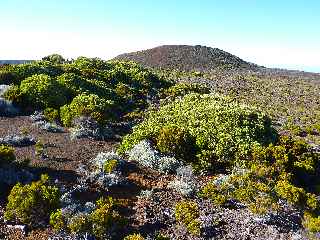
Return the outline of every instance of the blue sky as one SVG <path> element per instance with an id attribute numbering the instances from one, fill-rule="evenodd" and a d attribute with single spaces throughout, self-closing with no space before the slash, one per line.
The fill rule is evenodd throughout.
<path id="1" fill-rule="evenodd" d="M 264 66 L 279 67 L 320 72 L 320 1 L 316 0 L 298 1 L 294 0 L 164 0 L 38 0 L 0 0 L 0 17 L 1 27 L 0 50 L 0 59 L 38 59 L 51 53 L 59 53 L 69 58 L 81 55 L 109 59 L 121 53 L 149 48 L 165 44 L 178 44 L 203 45 L 220 48 L 244 59 Z"/>

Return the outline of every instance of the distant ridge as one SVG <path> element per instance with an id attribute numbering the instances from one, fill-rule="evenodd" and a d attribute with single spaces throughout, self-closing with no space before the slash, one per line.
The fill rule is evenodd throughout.
<path id="1" fill-rule="evenodd" d="M 34 61 L 35 60 L 0 60 L 0 65 L 9 64 L 21 64 Z"/>
<path id="2" fill-rule="evenodd" d="M 166 69 L 175 69 L 185 71 L 210 71 L 215 69 L 236 68 L 252 69 L 258 67 L 257 65 L 247 62 L 236 56 L 217 48 L 213 48 L 199 45 L 194 46 L 186 45 L 165 45 L 141 51 L 122 54 L 114 58 L 117 60 L 128 60 L 137 62 L 147 67 Z"/>

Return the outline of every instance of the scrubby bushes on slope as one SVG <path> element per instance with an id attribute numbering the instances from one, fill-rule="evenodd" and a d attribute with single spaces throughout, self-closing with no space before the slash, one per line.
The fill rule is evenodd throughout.
<path id="1" fill-rule="evenodd" d="M 51 214 L 50 219 L 50 224 L 57 230 L 65 230 L 69 231 L 73 233 L 82 234 L 88 233 L 93 235 L 97 239 L 110 239 L 110 236 L 116 228 L 114 227 L 121 225 L 122 218 L 116 210 L 116 202 L 110 197 L 106 199 L 100 198 L 96 203 L 96 207 L 89 213 L 85 213 L 85 212 L 74 215 L 65 214 L 61 209 L 59 209 Z"/>
<path id="2" fill-rule="evenodd" d="M 8 198 L 8 202 L 4 216 L 6 220 L 15 221 L 32 226 L 36 226 L 40 224 L 44 221 L 48 221 L 51 213 L 52 212 L 59 207 L 59 199 L 60 195 L 59 190 L 55 187 L 48 185 L 48 175 L 42 175 L 40 180 L 36 182 L 32 182 L 31 184 L 22 185 L 19 183 L 15 185 L 12 189 L 10 194 Z"/>
<path id="3" fill-rule="evenodd" d="M 68 102 L 68 96 L 65 88 L 61 85 L 54 79 L 49 76 L 44 74 L 39 75 L 34 75 L 31 77 L 27 78 L 21 82 L 20 88 L 21 92 L 25 97 L 25 98 L 31 106 L 36 106 L 44 108 L 45 107 L 58 107 L 62 106 Z"/>
<path id="4" fill-rule="evenodd" d="M 76 117 L 85 116 L 90 116 L 98 122 L 102 122 L 107 119 L 111 119 L 114 114 L 112 111 L 114 108 L 114 102 L 110 100 L 106 100 L 101 98 L 94 94 L 81 94 L 74 98 L 72 102 L 68 105 L 62 106 L 60 112 L 61 120 L 65 126 L 71 126 L 72 122 Z"/>
<path id="5" fill-rule="evenodd" d="M 192 83 L 194 84 L 186 83 L 179 83 L 172 86 L 164 91 L 164 96 L 167 96 L 173 98 L 186 95 L 191 93 L 208 94 L 210 93 L 210 89 L 200 84 Z"/>
<path id="6" fill-rule="evenodd" d="M 276 135 L 271 126 L 271 121 L 267 116 L 253 108 L 245 105 L 239 104 L 230 98 L 219 95 L 207 94 L 203 95 L 197 94 L 189 94 L 182 99 L 178 99 L 171 103 L 161 107 L 159 111 L 154 111 L 150 113 L 146 120 L 136 127 L 134 129 L 133 133 L 125 137 L 120 147 L 119 152 L 124 153 L 129 150 L 143 139 L 149 139 L 155 142 L 159 149 L 167 153 L 175 155 L 176 157 L 189 156 L 190 161 L 194 163 L 200 168 L 205 168 L 216 167 L 220 164 L 227 165 L 235 162 L 235 159 L 240 159 L 247 154 L 253 146 L 268 144 L 276 139 Z"/>
<path id="7" fill-rule="evenodd" d="M 4 164 L 7 164 L 13 162 L 15 159 L 14 148 L 3 145 L 0 145 L 0 166 Z"/>
<path id="8" fill-rule="evenodd" d="M 114 103 L 112 112 L 117 114 L 118 119 L 130 112 L 138 112 L 144 109 L 149 105 L 148 101 L 157 95 L 162 87 L 166 87 L 171 84 L 161 79 L 150 71 L 132 62 L 121 62 L 117 61 L 109 62 L 96 58 L 92 58 L 80 57 L 73 61 L 66 61 L 59 55 L 51 55 L 46 57 L 41 61 L 5 67 L 0 69 L 0 82 L 12 85 L 10 89 L 6 91 L 5 98 L 11 101 L 27 112 L 31 110 L 43 110 L 49 107 L 57 110 L 64 105 L 64 114 L 60 116 L 64 119 L 68 115 L 86 114 L 81 107 L 77 109 L 81 104 L 74 106 L 80 99 L 84 100 L 84 95 L 92 97 L 94 95 L 99 97 L 98 103 L 92 105 L 98 105 L 104 101 L 112 100 Z M 110 116 L 102 113 L 102 120 L 108 120 Z M 68 120 L 60 119 L 69 125 L 73 117 Z"/>
<path id="9" fill-rule="evenodd" d="M 280 199 L 284 200 L 291 205 L 306 212 L 306 216 L 305 225 L 314 229 L 314 223 L 319 222 L 317 217 L 319 212 L 319 200 L 318 200 L 320 180 L 319 172 L 320 162 L 320 157 L 318 153 L 313 152 L 305 142 L 294 140 L 286 136 L 282 136 L 276 144 L 271 144 L 266 147 L 256 147 L 251 150 L 247 157 L 247 161 L 248 167 L 244 169 L 235 169 L 232 175 L 228 175 L 222 182 L 214 181 L 205 186 L 199 195 L 210 199 L 217 204 L 223 204 L 230 200 L 235 199 L 248 205 L 255 213 L 265 213 L 270 210 L 279 211 L 284 211 Z"/>

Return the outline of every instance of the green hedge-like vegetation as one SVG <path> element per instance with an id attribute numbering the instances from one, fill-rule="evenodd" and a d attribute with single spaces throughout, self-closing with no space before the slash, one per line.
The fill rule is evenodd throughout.
<path id="1" fill-rule="evenodd" d="M 106 100 L 94 94 L 82 94 L 75 97 L 72 102 L 68 105 L 63 106 L 60 110 L 61 120 L 65 126 L 71 126 L 73 121 L 76 117 L 83 116 L 90 116 L 98 122 L 102 122 L 107 119 L 111 119 L 114 115 L 113 111 L 114 107 L 114 102 L 110 100 Z"/>
<path id="2" fill-rule="evenodd" d="M 38 106 L 43 108 L 48 107 L 58 107 L 62 106 L 68 102 L 68 97 L 66 89 L 54 79 L 47 75 L 43 74 L 34 75 L 25 79 L 21 83 L 20 88 L 21 92 L 25 97 L 29 105 Z"/>
<path id="3" fill-rule="evenodd" d="M 110 61 L 106 61 L 96 58 L 92 58 L 80 57 L 72 61 L 67 61 L 61 55 L 54 54 L 43 58 L 41 61 L 36 61 L 24 64 L 1 67 L 0 72 L 0 83 L 5 84 L 11 84 L 12 86 L 5 94 L 5 98 L 12 101 L 16 105 L 20 107 L 22 111 L 41 110 L 48 108 L 52 108 L 57 111 L 61 108 L 63 113 L 60 120 L 67 125 L 71 124 L 72 119 L 80 114 L 93 115 L 98 111 L 100 122 L 110 119 L 111 113 L 105 114 L 106 108 L 102 109 L 102 105 L 110 105 L 112 100 L 114 104 L 113 111 L 118 119 L 127 114 L 133 112 L 139 112 L 149 106 L 148 99 L 157 95 L 163 87 L 168 87 L 172 84 L 161 79 L 150 71 L 133 62 Z M 91 106 L 83 109 L 83 104 L 89 101 Z"/>
<path id="4" fill-rule="evenodd" d="M 160 151 L 173 154 L 177 157 L 194 153 L 193 163 L 200 168 L 210 168 L 218 166 L 219 164 L 226 165 L 234 163 L 236 159 L 241 160 L 250 150 L 254 146 L 264 145 L 274 141 L 278 137 L 271 125 L 270 119 L 265 115 L 256 109 L 239 103 L 230 98 L 219 95 L 209 94 L 190 94 L 181 99 L 178 99 L 171 103 L 163 106 L 157 111 L 150 112 L 146 120 L 133 129 L 133 133 L 124 138 L 119 149 L 119 153 L 124 153 L 143 139 L 149 139 L 155 142 Z M 186 151 L 184 155 L 181 151 Z"/>
<path id="5" fill-rule="evenodd" d="M 179 83 L 172 86 L 164 91 L 164 96 L 167 96 L 171 98 L 181 97 L 191 93 L 208 94 L 210 93 L 210 89 L 200 84 L 192 83 L 194 84 L 186 83 Z"/>
<path id="6" fill-rule="evenodd" d="M 0 166 L 4 164 L 9 164 L 15 160 L 14 148 L 8 146 L 2 145 L 0 145 Z"/>
<path id="7" fill-rule="evenodd" d="M 320 158 L 319 154 L 312 151 L 306 143 L 286 136 L 282 136 L 277 143 L 264 147 L 261 146 L 253 148 L 247 156 L 247 168 L 235 172 L 219 185 L 210 183 L 203 188 L 200 195 L 211 199 L 217 204 L 224 204 L 227 200 L 234 199 L 246 203 L 254 212 L 263 213 L 271 209 L 276 210 L 280 210 L 279 199 L 284 199 L 289 203 L 301 209 L 315 213 L 319 210 L 319 203 L 317 196 L 319 193 L 320 175 L 319 177 Z"/>
<path id="8" fill-rule="evenodd" d="M 48 221 L 51 213 L 52 212 L 59 207 L 59 203 L 60 193 L 58 189 L 48 184 L 48 175 L 42 175 L 40 180 L 36 182 L 33 182 L 30 184 L 23 185 L 19 183 L 15 185 L 12 189 L 8 198 L 8 204 L 7 204 L 4 216 L 6 220 L 12 221 L 16 221 L 31 226 L 36 226 L 43 221 Z"/>
<path id="9" fill-rule="evenodd" d="M 95 210 L 88 214 L 84 213 L 73 216 L 68 215 L 66 216 L 62 214 L 61 208 L 51 214 L 50 219 L 50 223 L 52 227 L 56 230 L 65 230 L 74 233 L 91 233 L 97 239 L 108 239 L 108 232 L 112 230 L 116 226 L 121 225 L 122 218 L 116 210 L 116 202 L 110 197 L 106 199 L 101 198 L 97 200 Z M 66 221 L 68 217 L 71 221 Z"/>

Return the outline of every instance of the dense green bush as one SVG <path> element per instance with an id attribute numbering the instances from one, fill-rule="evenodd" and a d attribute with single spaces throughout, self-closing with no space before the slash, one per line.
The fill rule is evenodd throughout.
<path id="1" fill-rule="evenodd" d="M 104 100 L 98 101 L 114 101 L 112 112 L 118 117 L 122 117 L 131 112 L 138 112 L 148 107 L 150 98 L 154 98 L 160 92 L 160 88 L 169 86 L 170 84 L 148 70 L 135 63 L 131 62 L 112 61 L 108 62 L 97 58 L 92 58 L 80 57 L 73 61 L 65 61 L 61 55 L 54 54 L 43 58 L 43 60 L 13 66 L 1 67 L 0 72 L 0 82 L 6 83 L 15 84 L 6 94 L 6 98 L 21 108 L 22 112 L 32 110 L 36 107 L 42 110 L 49 107 L 57 109 L 66 104 L 73 105 L 72 100 L 76 98 L 75 102 L 79 101 L 78 95 L 85 95 L 90 96 L 95 95 Z M 111 114 L 106 115 L 103 113 L 101 118 L 109 119 Z M 71 120 L 67 120 L 69 126 Z M 83 109 L 78 110 L 80 113 Z M 77 110 L 73 109 L 73 113 Z"/>
<path id="2" fill-rule="evenodd" d="M 191 136 L 187 131 L 183 129 L 173 125 L 169 125 L 160 129 L 159 134 L 155 138 L 157 148 L 163 153 L 170 154 L 174 155 L 177 158 L 189 160 L 191 161 L 195 159 L 196 147 L 195 138 Z"/>
<path id="3" fill-rule="evenodd" d="M 21 92 L 26 98 L 30 106 L 43 108 L 46 107 L 51 107 L 56 108 L 62 106 L 67 103 L 68 99 L 66 89 L 54 79 L 49 76 L 44 74 L 34 75 L 22 81 L 20 87 Z"/>
<path id="4" fill-rule="evenodd" d="M 256 145 L 263 145 L 274 141 L 277 137 L 275 132 L 271 126 L 271 121 L 267 116 L 254 108 L 235 102 L 233 99 L 219 95 L 207 94 L 203 95 L 197 94 L 190 94 L 181 99 L 177 99 L 173 102 L 163 106 L 157 111 L 151 111 L 147 118 L 140 124 L 134 128 L 133 133 L 124 138 L 119 149 L 119 153 L 124 153 L 143 139 L 150 139 L 156 142 L 156 136 L 158 136 L 162 129 L 174 124 L 177 128 L 182 129 L 191 137 L 195 139 L 195 147 L 190 151 L 196 151 L 197 163 L 199 168 L 215 167 L 216 165 L 223 164 L 227 165 L 233 163 L 236 159 L 240 159 L 247 154 L 252 147 Z"/>
<path id="5" fill-rule="evenodd" d="M 55 77 L 61 74 L 62 74 L 62 70 L 61 65 L 59 65 L 52 63 L 48 61 L 34 61 L 34 62 L 22 64 L 17 65 L 13 66 L 12 71 L 15 75 L 16 77 L 16 82 L 14 83 L 19 83 L 26 78 L 30 77 L 33 75 L 45 74 L 51 76 L 51 77 Z"/>
<path id="6" fill-rule="evenodd" d="M 247 157 L 247 168 L 236 171 L 220 184 L 210 183 L 203 188 L 200 195 L 211 199 L 218 204 L 222 204 L 231 199 L 235 199 L 245 203 L 255 212 L 262 213 L 266 212 L 271 209 L 279 210 L 278 199 L 283 199 L 294 206 L 304 210 L 315 211 L 319 209 L 319 202 L 316 197 L 319 192 L 318 187 L 320 183 L 319 168 L 319 154 L 312 152 L 306 143 L 283 135 L 276 144 L 271 144 L 266 147 L 256 147 L 251 150 Z"/>
<path id="7" fill-rule="evenodd" d="M 114 227 L 120 225 L 122 219 L 118 212 L 115 210 L 116 204 L 114 200 L 110 197 L 106 199 L 101 198 L 97 200 L 96 204 L 96 208 L 90 213 L 80 213 L 74 216 L 68 216 L 63 215 L 61 209 L 59 209 L 51 214 L 50 219 L 50 223 L 53 228 L 59 231 L 62 230 L 68 230 L 74 233 L 90 233 L 94 235 L 98 239 L 106 239 L 110 233 L 110 231 L 114 230 Z M 67 220 L 69 217 L 69 221 Z"/>
<path id="8" fill-rule="evenodd" d="M 59 231 L 66 227 L 66 220 L 65 220 L 61 209 L 57 209 L 57 210 L 51 213 L 50 216 L 50 220 L 49 222 L 52 227 L 56 230 Z"/>
<path id="9" fill-rule="evenodd" d="M 186 83 L 178 83 L 169 88 L 164 91 L 164 96 L 168 96 L 172 98 L 181 97 L 191 93 L 205 94 L 209 94 L 210 93 L 210 89 L 200 84 L 192 83 L 194 84 Z"/>
<path id="10" fill-rule="evenodd" d="M 26 107 L 27 105 L 27 101 L 26 97 L 22 92 L 20 89 L 20 87 L 16 85 L 12 85 L 4 94 L 4 98 L 10 101 L 15 105 L 21 107 Z"/>
<path id="11" fill-rule="evenodd" d="M 69 94 L 72 98 L 82 93 L 94 93 L 103 98 L 111 99 L 115 97 L 115 94 L 113 90 L 109 88 L 109 85 L 108 85 L 102 81 L 95 80 L 91 80 L 84 78 L 77 74 L 73 73 L 64 73 L 57 78 L 57 81 L 61 84 L 67 89 L 68 89 Z"/>
<path id="12" fill-rule="evenodd" d="M 144 240 L 145 239 L 142 235 L 138 234 L 132 234 L 127 236 L 122 240 Z"/>
<path id="13" fill-rule="evenodd" d="M 17 77 L 14 72 L 13 72 L 9 70 L 4 69 L 0 69 L 0 85 L 3 84 L 9 85 L 10 84 L 14 84 L 16 83 L 16 79 Z"/>
<path id="14" fill-rule="evenodd" d="M 89 58 L 81 56 L 82 57 L 78 57 L 73 63 L 73 65 L 82 70 L 84 69 L 101 70 L 105 70 L 109 69 L 109 64 L 106 62 L 98 58 Z"/>
<path id="15" fill-rule="evenodd" d="M 0 145 L 0 166 L 4 164 L 9 164 L 15 160 L 14 148 L 8 146 L 2 145 Z"/>
<path id="16" fill-rule="evenodd" d="M 49 55 L 45 57 L 42 58 L 43 61 L 48 61 L 54 64 L 62 64 L 66 61 L 61 55 L 57 54 L 52 54 L 50 55 Z"/>
<path id="17" fill-rule="evenodd" d="M 70 221 L 68 225 L 69 230 L 73 233 L 84 234 L 82 233 L 90 232 L 91 230 L 91 225 L 89 217 L 90 216 L 83 213 L 80 213 L 80 214 L 73 216 Z"/>
<path id="18" fill-rule="evenodd" d="M 97 207 L 90 215 L 90 217 L 92 225 L 92 231 L 95 237 L 96 237 L 100 239 L 105 239 L 104 237 L 108 230 L 110 230 L 112 226 L 118 224 L 121 218 L 119 214 L 114 210 L 115 206 L 115 204 L 114 200 L 110 197 L 107 199 L 99 199 L 97 202 Z"/>
<path id="19" fill-rule="evenodd" d="M 114 102 L 110 100 L 105 100 L 94 94 L 82 94 L 75 97 L 71 103 L 60 108 L 60 112 L 61 120 L 65 126 L 71 126 L 74 119 L 81 116 L 89 116 L 96 120 L 97 122 L 101 123 L 107 119 L 111 119 L 115 116 L 112 110 L 114 109 Z"/>
<path id="20" fill-rule="evenodd" d="M 48 185 L 48 175 L 42 175 L 40 180 L 36 182 L 33 182 L 30 184 L 23 185 L 19 183 L 15 185 L 12 189 L 8 198 L 8 203 L 4 215 L 5 219 L 11 221 L 17 221 L 23 224 L 26 224 L 30 226 L 35 226 L 39 224 L 44 221 L 47 222 L 52 212 L 59 207 L 59 201 L 60 195 L 59 190 L 55 187 Z"/>
<path id="21" fill-rule="evenodd" d="M 199 212 L 198 206 L 195 202 L 191 201 L 181 201 L 176 204 L 175 209 L 175 215 L 176 221 L 181 223 L 185 225 L 188 231 L 192 234 L 196 236 L 199 236 L 201 232 L 201 224 L 199 220 L 198 219 L 200 215 Z"/>
<path id="22" fill-rule="evenodd" d="M 50 108 L 46 108 L 43 113 L 46 119 L 50 122 L 55 122 L 59 120 L 60 119 L 59 115 L 59 111 L 58 109 Z"/>
<path id="23" fill-rule="evenodd" d="M 308 229 L 311 233 L 319 233 L 320 231 L 320 216 L 316 216 L 315 214 L 307 212 L 305 212 L 303 222 L 304 227 Z"/>

